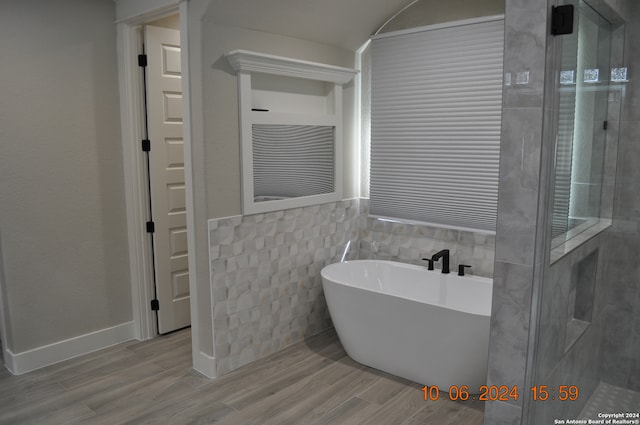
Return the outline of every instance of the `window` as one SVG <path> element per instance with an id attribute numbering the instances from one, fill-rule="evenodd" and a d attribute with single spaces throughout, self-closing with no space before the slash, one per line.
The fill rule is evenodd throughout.
<path id="1" fill-rule="evenodd" d="M 504 31 L 502 17 L 490 17 L 385 34 L 372 39 L 370 213 L 374 216 L 430 223 L 439 226 L 494 232 L 496 223 L 502 94 L 502 74 Z"/>

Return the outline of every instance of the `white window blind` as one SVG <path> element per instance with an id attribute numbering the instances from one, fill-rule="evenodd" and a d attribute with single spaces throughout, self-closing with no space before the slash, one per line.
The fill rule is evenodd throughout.
<path id="1" fill-rule="evenodd" d="M 252 124 L 254 193 L 255 201 L 271 200 L 330 193 L 334 191 L 334 139 L 335 127 L 329 126 Z"/>
<path id="2" fill-rule="evenodd" d="M 488 21 L 436 28 L 425 27 L 422 31 L 381 36 L 372 41 L 371 130 L 370 213 L 374 216 L 425 222 L 448 227 L 495 231 L 497 208 L 499 155 L 502 97 L 502 74 L 504 33 L 503 19 L 495 17 Z"/>

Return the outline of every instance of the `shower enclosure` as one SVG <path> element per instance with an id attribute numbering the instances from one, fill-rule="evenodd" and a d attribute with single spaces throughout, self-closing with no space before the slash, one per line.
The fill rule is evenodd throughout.
<path id="1" fill-rule="evenodd" d="M 543 265 L 539 269 L 540 276 L 534 283 L 525 382 L 522 424 L 553 424 L 556 419 L 600 419 L 598 413 L 638 412 L 640 405 L 640 269 L 640 205 L 639 176 L 640 149 L 636 141 L 640 133 L 637 102 L 640 83 L 631 78 L 640 61 L 637 51 L 640 32 L 637 28 L 639 6 L 630 1 L 570 0 L 558 2 L 574 8 L 574 33 L 550 38 L 547 68 L 553 68 L 553 90 L 546 91 L 545 107 L 556 112 L 545 118 L 544 125 L 552 135 L 546 142 L 553 143 L 548 198 L 539 202 L 548 204 L 544 236 L 539 242 Z"/>

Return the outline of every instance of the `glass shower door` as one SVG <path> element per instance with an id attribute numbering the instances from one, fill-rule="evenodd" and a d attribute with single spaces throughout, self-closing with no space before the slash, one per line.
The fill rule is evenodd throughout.
<path id="1" fill-rule="evenodd" d="M 575 24 L 573 34 L 561 36 L 562 51 L 559 81 L 558 126 L 555 156 L 555 183 L 552 225 L 553 246 L 563 243 L 581 231 L 596 223 L 601 216 L 602 182 L 606 142 L 607 99 L 609 86 L 611 35 L 611 25 L 583 0 L 565 2 L 575 6 Z"/>
<path id="2" fill-rule="evenodd" d="M 559 36 L 554 40 L 561 45 L 560 64 L 557 70 L 558 90 L 554 98 L 545 100 L 553 103 L 556 111 L 555 181 L 554 196 L 550 227 L 551 247 L 561 244 L 601 218 L 602 181 L 607 140 L 606 136 L 612 26 L 584 0 L 573 0 L 563 2 L 574 6 L 574 30 L 572 34 Z M 539 293 L 532 379 L 527 389 L 529 408 L 528 414 L 529 424 L 554 424 L 556 419 L 576 419 L 600 381 L 600 368 L 602 353 L 603 303 L 593 302 L 601 273 L 602 251 L 597 244 L 598 239 L 592 238 L 589 242 L 546 264 L 541 288 Z"/>

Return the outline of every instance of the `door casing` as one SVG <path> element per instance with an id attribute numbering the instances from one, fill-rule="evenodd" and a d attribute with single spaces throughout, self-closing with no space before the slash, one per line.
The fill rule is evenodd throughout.
<path id="1" fill-rule="evenodd" d="M 182 50 L 181 48 L 184 130 L 185 176 L 188 250 L 190 276 L 189 280 L 192 335 L 192 355 L 194 368 L 207 377 L 215 377 L 215 358 L 200 351 L 198 312 L 196 252 L 195 218 L 194 177 L 191 150 L 191 117 L 189 93 L 189 58 L 187 16 L 187 1 L 172 0 L 171 4 L 160 7 L 117 22 L 118 66 L 120 89 L 122 139 L 131 281 L 132 285 L 132 306 L 135 338 L 142 340 L 156 337 L 155 318 L 150 306 L 153 297 L 152 266 L 151 255 L 146 227 L 146 171 L 142 166 L 142 152 L 140 145 L 143 133 L 144 115 L 142 93 L 142 80 L 137 61 L 137 57 L 142 43 L 142 24 L 179 12 Z"/>

